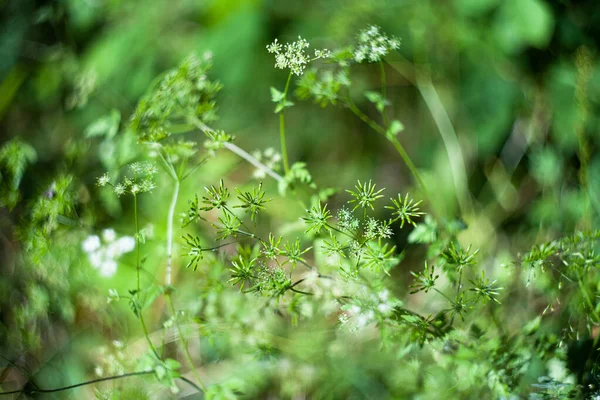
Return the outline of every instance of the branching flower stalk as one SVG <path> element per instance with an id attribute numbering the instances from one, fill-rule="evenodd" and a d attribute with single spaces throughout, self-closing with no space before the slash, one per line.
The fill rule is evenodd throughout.
<path id="1" fill-rule="evenodd" d="M 330 57 L 331 53 L 326 49 L 316 49 L 314 53 L 314 57 L 310 57 L 306 51 L 310 45 L 306 40 L 299 36 L 297 40 L 283 45 L 279 43 L 276 38 L 272 44 L 266 46 L 267 51 L 275 56 L 275 67 L 279 69 L 289 69 L 288 75 L 284 90 L 285 91 L 281 92 L 275 88 L 271 88 L 272 101 L 277 104 L 274 112 L 280 114 L 280 138 L 285 176 L 289 174 L 290 170 L 287 151 L 285 131 L 285 121 L 284 112 L 285 108 L 293 106 L 292 102 L 287 100 L 290 83 L 293 75 L 301 76 L 304 72 L 306 65 L 316 60 Z"/>

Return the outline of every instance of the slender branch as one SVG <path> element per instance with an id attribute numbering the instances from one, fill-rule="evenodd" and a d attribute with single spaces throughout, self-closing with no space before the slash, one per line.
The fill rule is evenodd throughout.
<path id="1" fill-rule="evenodd" d="M 223 146 L 235 154 L 239 156 L 247 161 L 256 167 L 260 169 L 273 178 L 279 182 L 283 180 L 283 177 L 278 174 L 251 155 L 247 152 L 236 145 L 230 142 L 224 142 Z M 197 128 L 203 132 L 214 132 L 214 130 L 196 118 L 190 119 L 190 120 Z"/>
<path id="2" fill-rule="evenodd" d="M 462 151 L 459 141 L 451 121 L 434 86 L 429 78 L 425 78 L 422 74 L 418 73 L 417 76 L 418 88 L 424 100 L 428 107 L 437 126 L 445 146 L 449 160 L 460 208 L 463 213 L 470 213 L 473 207 L 468 190 L 468 179 Z"/>
<path id="3" fill-rule="evenodd" d="M 76 384 L 53 389 L 42 389 L 37 387 L 32 389 L 26 394 L 45 393 L 53 393 L 72 389 L 76 388 L 105 381 L 115 380 L 130 377 L 150 374 L 154 372 L 153 370 L 147 370 L 149 371 L 144 371 L 128 373 L 120 375 L 113 376 L 100 378 Z M 23 388 L 23 389 L 6 392 L 0 392 L 0 396 L 5 395 L 23 393 L 27 389 Z"/>
<path id="4" fill-rule="evenodd" d="M 177 177 L 174 184 L 174 190 L 168 214 L 167 227 L 167 260 L 165 282 L 166 285 L 171 285 L 172 279 L 172 258 L 173 236 L 173 224 L 174 214 L 179 193 L 180 185 L 180 181 Z"/>
<path id="5" fill-rule="evenodd" d="M 277 181 L 279 182 L 283 181 L 283 177 L 259 161 L 254 157 L 241 148 L 230 142 L 223 143 L 224 147 L 247 161 L 256 167 L 260 169 Z"/>
<path id="6" fill-rule="evenodd" d="M 437 127 L 445 147 L 449 161 L 451 169 L 458 202 L 462 212 L 471 212 L 473 207 L 468 190 L 468 184 L 466 168 L 462 151 L 458 138 L 451 121 L 429 76 L 419 71 L 403 57 L 398 53 L 394 55 L 395 60 L 390 60 L 389 65 L 402 75 L 418 89 Z"/>
<path id="7" fill-rule="evenodd" d="M 417 168 L 401 143 L 395 138 L 388 137 L 386 130 L 366 115 L 348 98 L 346 100 L 346 104 L 351 111 L 374 130 L 382 135 L 392 142 L 392 143 L 412 174 L 418 182 L 426 196 L 431 200 L 426 186 L 419 173 Z"/>
<path id="8" fill-rule="evenodd" d="M 184 336 L 182 332 L 181 327 L 177 319 L 176 313 L 170 293 L 165 294 L 166 299 L 172 314 L 177 331 L 187 360 L 192 370 L 194 376 L 198 385 L 199 390 L 203 392 L 205 391 L 205 387 L 202 381 L 194 364 L 193 360 L 189 351 L 187 341 Z"/>
<path id="9" fill-rule="evenodd" d="M 282 100 L 284 107 L 280 112 L 280 137 L 282 154 L 284 170 L 287 176 L 290 169 L 289 167 L 287 151 L 285 133 L 285 121 L 284 112 L 287 95 L 292 76 L 292 72 L 290 70 L 287 80 L 283 94 L 283 98 Z"/>
<path id="10" fill-rule="evenodd" d="M 128 373 L 120 375 L 100 378 L 71 385 L 58 388 L 50 389 L 42 389 L 37 387 L 29 391 L 25 394 L 46 393 L 54 393 L 67 390 L 102 382 L 107 381 L 116 380 L 129 377 L 136 376 L 146 375 L 154 373 L 153 369 L 147 371 L 143 371 Z M 196 389 L 200 392 L 203 390 L 193 382 L 187 378 L 182 376 L 178 378 L 180 379 Z M 14 394 L 25 393 L 26 389 L 24 387 L 23 389 L 5 392 L 0 392 L 0 396 Z"/>
<path id="11" fill-rule="evenodd" d="M 137 209 L 137 195 L 134 194 L 134 208 L 135 230 L 136 252 L 136 259 L 137 281 L 137 293 L 138 297 L 141 293 L 141 284 L 140 273 L 141 267 L 140 258 L 139 221 Z M 145 338 L 149 345 L 152 351 L 158 359 L 161 359 L 154 345 L 150 339 L 148 330 L 144 320 L 143 314 L 140 308 L 138 315 L 144 334 Z"/>

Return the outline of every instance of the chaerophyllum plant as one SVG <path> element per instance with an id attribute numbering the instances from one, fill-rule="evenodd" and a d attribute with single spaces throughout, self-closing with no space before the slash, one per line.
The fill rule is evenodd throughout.
<path id="1" fill-rule="evenodd" d="M 598 393 L 598 340 L 600 336 L 599 231 L 586 231 L 538 244 L 501 266 L 493 249 L 476 248 L 463 239 L 469 227 L 462 221 L 433 214 L 430 191 L 402 143 L 403 122 L 390 117 L 392 107 L 387 94 L 386 57 L 400 48 L 400 40 L 371 25 L 358 33 L 352 44 L 334 50 L 318 49 L 311 52 L 309 42 L 301 37 L 288 44 L 276 40 L 265 48 L 275 57 L 275 68 L 288 72 L 283 88 L 269 88 L 279 118 L 280 154 L 272 148 L 250 152 L 235 144 L 235 135 L 217 128 L 219 82 L 211 78 L 212 54 L 193 55 L 157 78 L 139 102 L 127 126 L 119 135 L 120 114 L 114 113 L 87 129 L 87 138 L 104 136 L 104 146 L 113 146 L 115 136 L 135 137 L 136 152 L 128 153 L 119 169 L 105 157 L 103 164 L 115 167 L 96 178 L 97 187 L 132 209 L 130 232 L 103 229 L 101 236 L 88 229 L 80 245 L 86 261 L 103 276 L 115 276 L 129 253 L 133 253 L 135 277 L 127 291 L 109 290 L 108 304 L 126 301 L 143 333 L 144 349 L 134 360 L 125 355 L 128 346 L 119 340 L 101 351 L 94 371 L 98 378 L 76 386 L 148 374 L 174 395 L 183 394 L 179 381 L 208 399 L 287 397 L 335 398 L 368 397 L 365 387 L 376 387 L 381 398 L 424 397 L 436 398 L 446 389 L 450 398 L 520 398 L 523 394 L 536 398 L 575 397 Z M 413 197 L 408 190 L 390 195 L 373 180 L 360 180 L 346 191 L 320 188 L 305 162 L 290 162 L 286 141 L 286 111 L 293 106 L 292 95 L 325 106 L 342 106 L 393 146 L 412 174 L 424 198 Z M 30 224 L 49 236 L 74 210 L 70 174 L 61 175 L 33 207 Z M 17 138 L 0 148 L 2 206 L 12 209 L 18 204 L 20 183 L 26 168 L 37 159 L 35 149 Z M 361 92 L 378 117 L 372 118 L 355 103 L 351 69 L 361 63 L 379 64 L 380 89 Z M 203 168 L 217 159 L 221 150 L 228 150 L 252 166 L 252 172 L 241 177 L 213 176 Z M 140 202 L 153 200 L 158 191 L 170 197 L 163 222 L 140 212 Z M 535 316 L 524 322 L 515 319 L 511 296 L 535 305 Z M 283 200 L 303 206 L 301 217 L 289 222 L 280 217 Z M 42 235 L 28 235 L 25 242 L 32 248 L 49 247 Z M 165 226 L 164 238 L 153 235 L 144 226 L 161 223 Z M 73 387 L 44 390 L 35 385 L 27 394 L 65 390 Z M 98 392 L 98 398 L 113 398 L 121 392 Z M 176 309 L 174 299 L 185 300 L 186 306 Z M 533 370 L 539 379 L 527 380 Z M 160 274 L 150 273 L 152 264 Z"/>

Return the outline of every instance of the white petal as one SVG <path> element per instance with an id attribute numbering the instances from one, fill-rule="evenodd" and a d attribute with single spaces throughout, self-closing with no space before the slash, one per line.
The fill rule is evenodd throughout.
<path id="1" fill-rule="evenodd" d="M 88 254 L 93 252 L 97 250 L 101 246 L 100 239 L 97 235 L 91 235 L 86 238 L 82 243 L 82 249 Z"/>

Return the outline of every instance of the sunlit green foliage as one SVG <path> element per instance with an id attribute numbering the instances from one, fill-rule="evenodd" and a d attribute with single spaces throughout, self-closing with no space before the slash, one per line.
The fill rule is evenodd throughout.
<path id="1" fill-rule="evenodd" d="M 13 390 L 27 397 L 122 399 L 169 398 L 449 398 L 597 398 L 600 394 L 600 275 L 600 157 L 597 151 L 600 97 L 596 5 L 534 0 L 377 1 L 319 2 L 176 2 L 157 0 L 152 7 L 134 2 L 61 2 L 42 6 L 10 1 L 0 7 L 9 16 L 0 35 L 0 121 L 7 138 L 0 146 L 0 395 Z"/>

